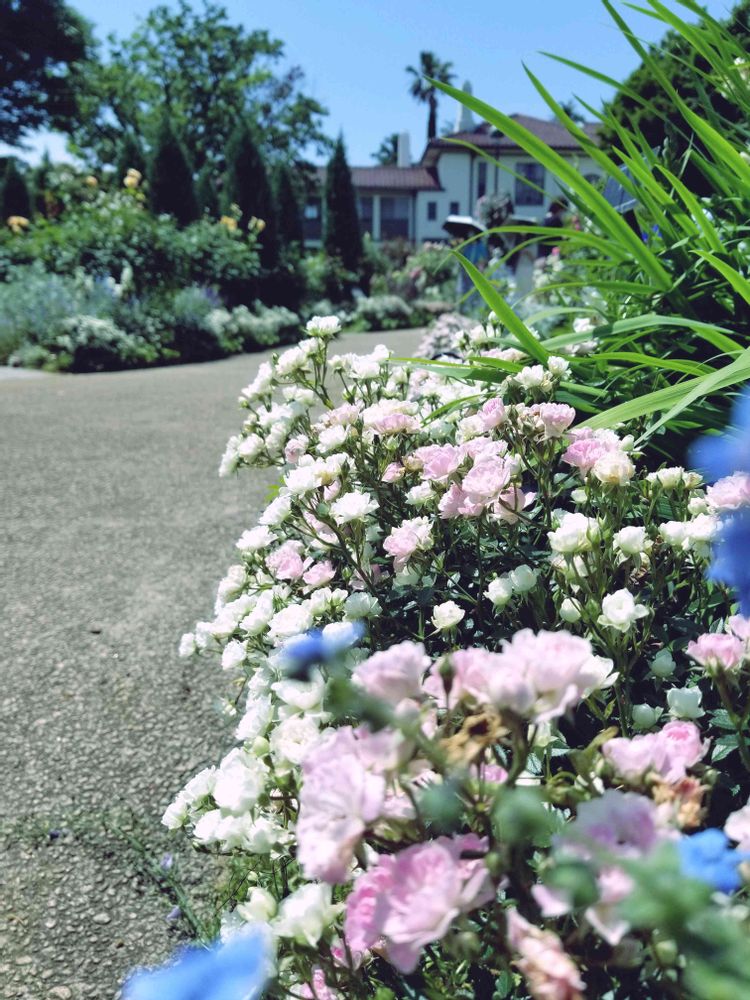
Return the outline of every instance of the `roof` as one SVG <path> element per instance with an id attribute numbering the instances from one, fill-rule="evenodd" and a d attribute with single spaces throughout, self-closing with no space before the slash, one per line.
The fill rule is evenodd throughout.
<path id="1" fill-rule="evenodd" d="M 351 171 L 354 187 L 359 189 L 421 191 L 440 191 L 441 187 L 436 172 L 432 169 L 422 165 L 409 166 L 411 167 L 383 166 L 351 167 Z M 318 168 L 317 173 L 321 185 L 325 180 L 325 168 Z"/>
<path id="2" fill-rule="evenodd" d="M 520 151 L 521 147 L 513 140 L 485 121 L 473 130 L 457 132 L 430 140 L 421 161 L 423 166 L 430 168 L 434 166 L 441 152 L 455 147 L 456 142 L 470 143 L 480 149 L 499 154 L 505 151 Z M 575 152 L 580 150 L 580 145 L 561 123 L 521 114 L 514 114 L 509 117 L 528 130 L 554 150 Z M 593 139 L 597 139 L 598 123 L 588 122 L 582 125 L 583 130 Z"/>

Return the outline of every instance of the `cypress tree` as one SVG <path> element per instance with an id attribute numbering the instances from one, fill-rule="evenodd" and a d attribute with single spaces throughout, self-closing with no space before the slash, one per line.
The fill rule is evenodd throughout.
<path id="1" fill-rule="evenodd" d="M 8 159 L 2 182 L 2 189 L 0 193 L 0 219 L 5 220 L 12 216 L 20 216 L 28 219 L 31 215 L 31 201 L 29 191 L 25 180 L 16 165 L 15 158 Z"/>
<path id="2" fill-rule="evenodd" d="M 338 257 L 346 269 L 356 273 L 362 257 L 363 249 L 354 188 L 351 173 L 347 163 L 343 138 L 339 137 L 335 145 L 333 154 L 327 168 L 325 187 L 324 248 L 329 255 Z"/>
<path id="3" fill-rule="evenodd" d="M 168 119 L 164 116 L 158 132 L 150 160 L 148 174 L 150 208 L 157 214 L 169 214 L 175 217 L 181 226 L 196 220 L 199 216 L 192 173 L 184 148 L 176 136 Z"/>
<path id="4" fill-rule="evenodd" d="M 142 148 L 137 139 L 130 131 L 126 131 L 120 143 L 115 167 L 116 171 L 116 183 L 121 186 L 128 169 L 136 169 L 143 174 L 146 170 L 146 164 Z"/>
<path id="5" fill-rule="evenodd" d="M 212 168 L 208 162 L 207 162 L 199 173 L 196 185 L 196 197 L 199 209 L 202 213 L 216 219 L 219 215 L 219 201 L 216 186 L 214 180 L 214 173 Z"/>
<path id="6" fill-rule="evenodd" d="M 51 196 L 48 201 L 48 195 L 49 183 L 52 166 L 49 152 L 45 149 L 40 162 L 32 174 L 33 203 L 36 213 L 46 217 L 50 206 Z"/>
<path id="7" fill-rule="evenodd" d="M 288 164 L 283 163 L 277 168 L 276 177 L 276 198 L 278 209 L 278 222 L 279 240 L 282 246 L 299 251 L 303 244 L 303 228 L 301 207 L 297 189 Z"/>
<path id="8" fill-rule="evenodd" d="M 265 227 L 259 236 L 260 258 L 261 265 L 269 271 L 278 265 L 278 237 L 276 204 L 266 167 L 252 131 L 246 122 L 240 121 L 232 132 L 227 147 L 226 198 L 227 204 L 237 204 L 241 212 L 241 224 L 247 226 L 253 217 L 263 220 Z"/>

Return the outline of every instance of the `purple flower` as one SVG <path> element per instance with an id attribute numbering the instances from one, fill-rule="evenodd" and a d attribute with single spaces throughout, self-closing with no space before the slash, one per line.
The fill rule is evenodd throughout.
<path id="1" fill-rule="evenodd" d="M 724 832 L 714 827 L 690 836 L 683 836 L 677 845 L 682 871 L 684 875 L 706 883 L 716 890 L 726 893 L 731 893 L 740 887 L 742 880 L 737 869 L 739 864 L 750 859 L 750 855 L 729 847 L 729 840 Z"/>
<path id="2" fill-rule="evenodd" d="M 210 948 L 192 947 L 183 949 L 172 963 L 157 969 L 137 972 L 125 983 L 123 1000 L 254 1000 L 260 996 L 266 979 L 266 947 L 261 933 L 251 933 L 236 936 L 226 944 L 214 943 Z"/>
<path id="3" fill-rule="evenodd" d="M 722 523 L 713 547 L 713 559 L 708 572 L 708 578 L 734 589 L 741 615 L 750 616 L 750 507 L 730 517 L 722 519 Z"/>

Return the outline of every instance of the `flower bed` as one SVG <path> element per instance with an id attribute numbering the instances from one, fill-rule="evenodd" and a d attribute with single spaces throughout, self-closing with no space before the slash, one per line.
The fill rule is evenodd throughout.
<path id="1" fill-rule="evenodd" d="M 731 473 L 707 489 L 696 472 L 655 466 L 627 430 L 591 430 L 567 402 L 571 366 L 564 356 L 533 365 L 492 326 L 469 337 L 471 354 L 520 365 L 489 385 L 468 384 L 442 365 L 393 366 L 384 347 L 364 356 L 328 356 L 336 319 L 311 319 L 308 338 L 266 365 L 239 397 L 246 419 L 220 462 L 222 475 L 253 466 L 279 467 L 283 485 L 260 517 L 237 541 L 238 559 L 219 586 L 213 617 L 182 638 L 181 654 L 214 655 L 231 680 L 236 744 L 221 761 L 193 778 L 165 812 L 166 826 L 186 829 L 199 847 L 231 855 L 236 878 L 221 921 L 225 940 L 260 925 L 272 960 L 270 995 L 309 997 L 434 997 L 729 996 L 747 976 L 746 907 L 735 897 L 750 838 L 743 673 L 750 638 L 750 620 L 732 614 L 731 595 L 704 575 L 720 516 L 748 502 L 748 479 Z"/>

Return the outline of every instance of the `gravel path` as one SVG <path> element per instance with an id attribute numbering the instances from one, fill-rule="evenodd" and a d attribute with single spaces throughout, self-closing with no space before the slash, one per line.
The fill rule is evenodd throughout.
<path id="1" fill-rule="evenodd" d="M 0 760 L 6 761 L 0 813 L 0 997 L 43 1000 L 116 997 L 123 975 L 136 964 L 158 962 L 173 950 L 181 932 L 167 917 L 174 902 L 146 871 L 172 850 L 185 882 L 207 906 L 216 867 L 161 829 L 158 817 L 186 777 L 219 754 L 225 737 L 212 704 L 225 690 L 221 675 L 176 658 L 178 636 L 211 611 L 216 584 L 233 558 L 233 542 L 253 522 L 274 479 L 272 472 L 219 480 L 216 471 L 227 437 L 240 426 L 236 398 L 266 355 L 258 354 L 213 363 L 124 373 L 0 380 L 0 538 L 0 604 L 2 608 Z M 415 351 L 419 331 L 341 337 L 336 349 L 366 351 L 382 341 L 403 356 Z"/>

